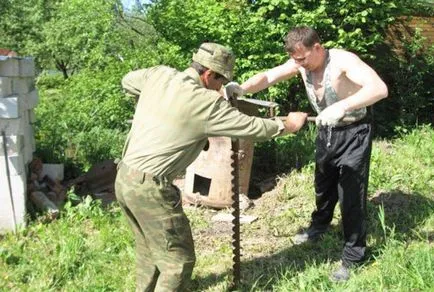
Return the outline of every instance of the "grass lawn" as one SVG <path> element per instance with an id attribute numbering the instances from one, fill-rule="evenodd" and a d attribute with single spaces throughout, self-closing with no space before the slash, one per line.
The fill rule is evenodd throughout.
<path id="1" fill-rule="evenodd" d="M 343 244 L 340 223 L 340 212 L 336 210 L 331 228 L 322 241 L 295 246 L 290 238 L 308 224 L 314 206 L 313 177 L 313 163 L 279 178 L 277 186 L 254 201 L 254 207 L 243 213 L 259 217 L 254 223 L 242 225 L 242 262 L 241 267 L 242 283 L 239 291 L 434 291 L 434 130 L 428 125 L 389 141 L 375 141 L 372 155 L 368 205 L 369 227 L 368 244 L 368 258 L 365 264 L 352 271 L 352 276 L 347 283 L 335 283 L 329 280 L 329 273 L 338 263 Z M 60 219 L 45 223 L 43 215 L 15 234 L 6 234 L 0 238 L 0 291 L 135 291 L 135 265 L 134 242 L 127 223 L 116 204 L 104 210 L 96 201 L 86 198 L 77 206 L 66 205 Z M 231 237 L 232 233 L 230 223 L 214 223 L 210 218 L 219 212 L 229 213 L 230 210 L 215 211 L 201 207 L 187 206 L 185 210 L 191 222 L 196 245 L 197 261 L 193 275 L 193 291 L 226 291 L 230 282 L 232 262 Z"/>

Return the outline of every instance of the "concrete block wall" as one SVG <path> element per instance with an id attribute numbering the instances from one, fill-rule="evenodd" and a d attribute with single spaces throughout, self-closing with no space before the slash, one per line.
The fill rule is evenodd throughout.
<path id="1" fill-rule="evenodd" d="M 27 185 L 28 165 L 32 160 L 35 149 L 35 144 L 33 128 L 32 124 L 35 122 L 35 116 L 34 109 L 38 103 L 38 93 L 35 87 L 35 69 L 34 60 L 30 58 L 0 56 L 0 233 L 13 231 L 20 226 L 25 224 L 27 193 Z"/>

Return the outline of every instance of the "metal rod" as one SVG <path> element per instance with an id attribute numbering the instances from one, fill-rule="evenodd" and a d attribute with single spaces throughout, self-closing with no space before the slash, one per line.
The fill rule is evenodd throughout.
<path id="1" fill-rule="evenodd" d="M 347 122 L 355 122 L 356 120 L 356 118 L 354 117 L 345 117 L 340 121 Z M 316 116 L 309 116 L 308 118 L 307 116 L 307 121 L 312 122 L 316 122 Z M 275 118 L 277 118 L 283 121 L 284 121 L 288 118 L 285 116 L 275 116 Z"/>
<path id="2" fill-rule="evenodd" d="M 13 216 L 13 230 L 15 234 L 16 232 L 16 219 L 14 203 L 13 198 L 11 182 L 10 177 L 10 171 L 8 158 L 7 149 L 6 138 L 5 131 L 2 131 L 2 138 L 5 161 L 6 173 L 8 182 L 8 186 L 10 198 L 10 200 Z"/>

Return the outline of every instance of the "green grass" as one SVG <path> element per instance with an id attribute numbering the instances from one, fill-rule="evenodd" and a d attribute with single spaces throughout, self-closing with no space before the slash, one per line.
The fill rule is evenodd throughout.
<path id="1" fill-rule="evenodd" d="M 297 246 L 292 245 L 291 237 L 301 228 L 307 225 L 314 206 L 313 185 L 313 163 L 280 178 L 276 188 L 255 201 L 255 207 L 244 213 L 257 216 L 258 220 L 248 225 L 242 225 L 242 283 L 239 291 L 434 291 L 434 130 L 427 125 L 388 141 L 375 141 L 373 150 L 368 203 L 369 224 L 368 247 L 368 259 L 364 265 L 352 271 L 353 277 L 346 283 L 334 283 L 329 280 L 330 270 L 336 267 L 341 253 L 342 241 L 339 211 L 335 212 L 332 227 L 321 242 Z M 98 202 L 86 199 L 76 206 L 67 205 L 60 219 L 47 224 L 41 216 L 16 234 L 7 234 L 0 238 L 0 291 L 134 291 L 135 263 L 134 242 L 127 223 L 116 204 L 107 209 L 102 209 Z M 210 222 L 216 211 L 198 207 L 187 207 L 186 211 L 191 221 L 196 246 L 197 262 L 193 275 L 195 291 L 226 291 L 232 278 L 231 231 L 229 224 Z"/>

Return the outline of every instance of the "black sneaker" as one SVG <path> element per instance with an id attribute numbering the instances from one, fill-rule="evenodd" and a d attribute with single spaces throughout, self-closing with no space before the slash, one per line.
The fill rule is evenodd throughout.
<path id="1" fill-rule="evenodd" d="M 350 276 L 350 269 L 341 264 L 336 270 L 332 272 L 331 277 L 330 277 L 332 281 L 337 282 L 345 282 L 349 280 Z"/>
<path id="2" fill-rule="evenodd" d="M 319 228 L 318 227 L 310 226 L 308 229 L 300 233 L 296 234 L 293 238 L 293 242 L 296 246 L 297 245 L 304 243 L 308 241 L 314 241 L 319 240 L 322 236 L 327 230 L 327 227 L 323 227 Z"/>

